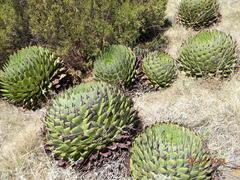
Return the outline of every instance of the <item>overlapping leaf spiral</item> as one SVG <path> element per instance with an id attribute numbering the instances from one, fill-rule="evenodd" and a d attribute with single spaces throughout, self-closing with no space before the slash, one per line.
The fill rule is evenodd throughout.
<path id="1" fill-rule="evenodd" d="M 214 30 L 207 30 L 198 33 L 198 34 L 189 38 L 182 46 L 178 60 L 181 69 L 185 71 L 189 75 L 198 77 L 209 76 L 214 76 L 227 77 L 231 74 L 233 70 L 236 65 L 237 59 L 236 47 L 235 43 L 230 36 L 220 31 Z"/>
<path id="2" fill-rule="evenodd" d="M 174 60 L 168 55 L 164 53 L 151 53 L 143 59 L 142 67 L 143 71 L 149 80 L 152 84 L 161 87 L 166 87 L 170 85 L 173 82 L 177 75 L 176 70 L 177 72 L 177 69 Z"/>
<path id="3" fill-rule="evenodd" d="M 0 84 L 0 90 L 3 96 L 13 103 L 18 104 L 24 106 L 28 108 L 33 108 L 39 104 L 43 100 L 45 100 L 50 90 L 51 83 L 62 73 L 61 68 L 62 66 L 58 57 L 47 49 L 40 47 L 36 46 L 32 46 L 20 50 L 10 56 L 1 73 Z"/>
<path id="4" fill-rule="evenodd" d="M 143 133 L 138 136 L 134 141 L 133 146 L 131 152 L 130 167 L 133 178 L 138 179 L 161 179 L 186 180 L 190 180 L 194 179 L 199 180 L 206 180 L 211 178 L 211 163 L 209 154 L 203 150 L 203 144 L 200 138 L 191 131 L 185 128 L 178 125 L 170 124 L 166 124 L 156 124 L 149 128 Z"/>
<path id="5" fill-rule="evenodd" d="M 133 80 L 134 76 L 136 72 L 136 58 L 131 49 L 122 45 L 112 45 L 104 50 L 97 58 L 94 64 L 93 75 L 94 73 L 94 78 L 97 80 L 101 80 L 109 83 L 114 84 L 121 86 L 126 86 L 130 85 Z"/>
<path id="6" fill-rule="evenodd" d="M 132 107 L 132 101 L 121 93 L 116 87 L 103 82 L 88 82 L 67 90 L 55 99 L 46 116 L 45 122 L 47 130 L 47 134 L 48 144 L 50 145 L 53 152 L 63 157 L 64 159 L 77 161 L 78 160 L 85 160 L 98 149 L 100 149 L 110 144 L 113 144 L 117 142 L 116 137 L 121 135 L 124 128 L 133 123 L 136 117 L 136 114 Z"/>
<path id="7" fill-rule="evenodd" d="M 188 27 L 193 27 L 191 28 L 198 29 L 210 25 L 218 19 L 219 15 L 219 7 L 218 0 L 182 0 L 179 6 L 177 20 L 182 24 Z"/>

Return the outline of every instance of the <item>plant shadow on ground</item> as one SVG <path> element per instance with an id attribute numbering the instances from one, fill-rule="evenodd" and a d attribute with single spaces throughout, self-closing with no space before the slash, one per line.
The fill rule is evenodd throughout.
<path id="1" fill-rule="evenodd" d="M 144 30 L 136 41 L 137 47 L 141 48 L 146 49 L 149 51 L 164 51 L 166 48 L 168 44 L 168 40 L 166 36 L 163 35 L 165 31 L 172 27 L 172 23 L 169 19 L 165 19 L 164 25 L 162 26 L 157 26 L 159 25 L 152 26 Z"/>

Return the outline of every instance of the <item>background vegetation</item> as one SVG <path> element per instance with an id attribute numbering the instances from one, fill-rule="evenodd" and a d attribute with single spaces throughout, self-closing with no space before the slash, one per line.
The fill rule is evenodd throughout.
<path id="1" fill-rule="evenodd" d="M 141 34 L 156 26 L 161 27 L 164 23 L 164 19 L 167 0 L 121 0 L 117 1 L 107 0 L 46 0 L 1 0 L 0 11 L 0 23 L 2 27 L 0 31 L 0 36 L 1 54 L 5 54 L 2 59 L 5 60 L 7 55 L 16 49 L 31 44 L 40 44 L 56 50 L 58 54 L 62 56 L 66 63 L 75 69 L 85 71 L 92 66 L 92 61 L 99 51 L 110 44 L 124 44 L 130 46 L 136 45 L 137 40 Z"/>
<path id="2" fill-rule="evenodd" d="M 29 18 L 25 11 L 26 9 L 26 1 L 24 0 L 0 0 L 0 65 L 2 65 L 9 55 L 19 48 L 24 47 L 28 45 L 32 37 L 31 34 L 29 27 Z"/>
<path id="3" fill-rule="evenodd" d="M 144 118 L 144 125 L 146 126 L 159 121 L 174 121 L 189 126 L 201 135 L 205 139 L 212 153 L 216 154 L 218 158 L 224 158 L 226 163 L 221 166 L 218 173 L 220 178 L 230 180 L 239 180 L 240 176 L 240 149 L 239 145 L 240 135 L 240 82 L 239 73 L 238 73 L 228 81 L 210 80 L 196 80 L 180 75 L 176 82 L 170 88 L 156 92 L 143 94 L 136 92 L 134 100 L 136 109 L 138 109 L 140 116 Z M 88 172 L 76 172 L 69 168 L 65 169 L 56 167 L 56 162 L 46 155 L 43 149 L 44 144 L 40 135 L 43 115 L 45 111 L 45 108 L 35 111 L 27 111 L 9 104 L 0 100 L 0 179 L 28 179 L 39 180 L 84 179 L 131 179 L 126 174 L 127 169 L 124 165 L 126 161 L 126 154 L 117 160 L 106 164 L 103 167 L 94 169 Z M 238 46 L 240 46 L 240 8 L 240 4 L 239 0 L 220 0 L 222 17 L 220 22 L 211 28 L 223 31 L 232 35 Z M 179 0 L 169 0 L 166 12 L 167 17 L 172 23 L 172 27 L 167 30 L 164 34 L 168 39 L 167 51 L 172 57 L 176 58 L 181 45 L 188 37 L 196 32 L 181 26 L 175 23 L 175 15 Z M 6 20 L 1 19 L 0 23 L 7 22 L 12 25 L 1 29 L 0 41 L 8 42 L 9 45 L 1 45 L 1 54 L 9 51 L 2 50 L 15 47 L 10 43 L 16 36 L 15 29 L 22 26 L 15 26 L 15 19 L 7 19 L 7 15 L 16 13 L 7 6 L 4 8 L 0 8 L 1 18 L 5 16 Z M 47 43 L 41 40 L 41 38 L 36 36 L 31 38 L 31 43 Z M 8 36 L 2 35 L 7 32 L 13 36 Z M 0 5 L 4 2 L 11 2 L 3 0 Z"/>

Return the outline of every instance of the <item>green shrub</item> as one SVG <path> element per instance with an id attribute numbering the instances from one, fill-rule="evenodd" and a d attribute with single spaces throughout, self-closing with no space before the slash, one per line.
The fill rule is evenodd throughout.
<path id="1" fill-rule="evenodd" d="M 10 54 L 16 49 L 18 49 L 25 46 L 30 42 L 31 36 L 28 23 L 28 17 L 25 11 L 26 4 L 27 6 L 26 0 L 0 0 L 0 65 L 3 64 L 9 54 Z"/>
<path id="2" fill-rule="evenodd" d="M 154 25 L 163 25 L 167 0 L 150 0 L 146 2 L 143 0 L 123 0 L 119 1 L 105 0 L 83 0 L 79 1 L 75 0 L 61 0 L 57 1 L 53 0 L 28 0 L 29 6 L 28 14 L 30 15 L 30 25 L 33 35 L 41 38 L 48 44 L 56 48 L 58 52 L 68 58 L 67 62 L 71 65 L 75 65 L 82 59 L 87 60 L 91 59 L 98 54 L 99 51 L 111 44 L 123 44 L 129 46 L 134 45 L 141 32 Z M 74 56 L 78 56 L 77 60 L 78 62 L 74 62 Z"/>

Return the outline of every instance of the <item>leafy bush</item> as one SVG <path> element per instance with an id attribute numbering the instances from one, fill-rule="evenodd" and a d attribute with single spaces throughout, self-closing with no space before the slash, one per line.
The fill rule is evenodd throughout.
<path id="1" fill-rule="evenodd" d="M 29 6 L 28 14 L 30 15 L 30 25 L 33 35 L 38 37 L 46 43 L 51 45 L 57 49 L 59 54 L 66 55 L 67 63 L 73 66 L 79 66 L 80 60 L 84 59 L 84 61 L 91 59 L 98 54 L 99 51 L 110 44 L 124 44 L 129 46 L 134 45 L 141 32 L 154 25 L 163 25 L 167 0 L 150 0 L 145 2 L 145 0 L 123 0 L 119 1 L 105 0 L 83 0 L 79 1 L 75 0 L 62 0 L 58 1 L 50 0 L 28 0 Z"/>
<path id="2" fill-rule="evenodd" d="M 0 65 L 3 64 L 9 54 L 11 54 L 14 50 L 22 47 L 28 45 L 29 42 L 31 38 L 31 36 L 28 23 L 28 17 L 25 11 L 26 4 L 26 0 L 0 0 Z"/>

